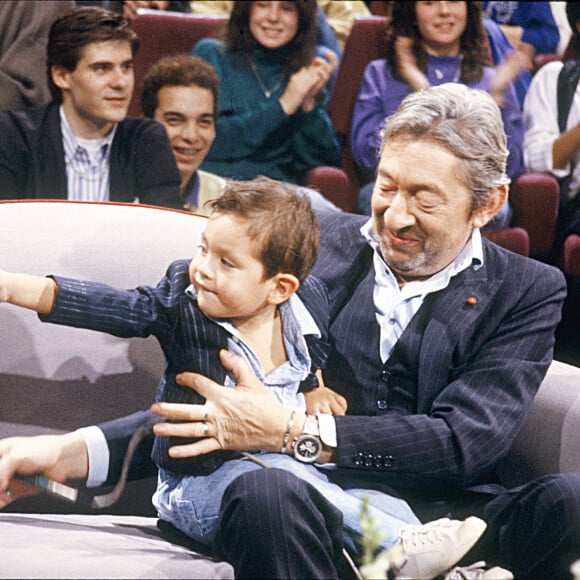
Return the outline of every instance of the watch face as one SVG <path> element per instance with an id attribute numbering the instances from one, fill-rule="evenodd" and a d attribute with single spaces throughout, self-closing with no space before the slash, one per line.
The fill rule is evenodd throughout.
<path id="1" fill-rule="evenodd" d="M 295 447 L 295 457 L 300 461 L 307 463 L 314 463 L 321 453 L 322 449 L 322 443 L 318 437 L 311 435 L 303 435 L 298 438 Z"/>

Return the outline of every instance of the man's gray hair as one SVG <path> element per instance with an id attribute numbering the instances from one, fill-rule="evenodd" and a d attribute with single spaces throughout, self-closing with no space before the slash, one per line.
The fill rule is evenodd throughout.
<path id="1" fill-rule="evenodd" d="M 503 185 L 508 185 L 510 181 L 506 174 L 506 166 L 508 154 L 507 140 L 499 107 L 488 93 L 457 83 L 447 83 L 417 91 L 410 94 L 403 100 L 398 110 L 386 120 L 382 133 L 381 154 L 387 142 L 401 138 L 411 138 L 431 139 L 444 147 L 460 160 L 460 176 L 473 193 L 473 209 L 485 206 L 488 200 L 489 192 Z"/>

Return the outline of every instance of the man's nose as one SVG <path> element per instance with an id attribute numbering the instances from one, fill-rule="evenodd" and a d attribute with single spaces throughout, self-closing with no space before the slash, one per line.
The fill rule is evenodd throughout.
<path id="1" fill-rule="evenodd" d="M 415 218 L 410 209 L 411 199 L 407 196 L 401 193 L 397 193 L 393 198 L 390 203 L 387 210 L 384 215 L 385 223 L 388 223 L 389 227 L 396 230 L 411 226 L 415 223 Z"/>
<path id="2" fill-rule="evenodd" d="M 193 143 L 198 137 L 198 128 L 196 122 L 188 122 L 184 124 L 180 135 L 183 139 Z"/>

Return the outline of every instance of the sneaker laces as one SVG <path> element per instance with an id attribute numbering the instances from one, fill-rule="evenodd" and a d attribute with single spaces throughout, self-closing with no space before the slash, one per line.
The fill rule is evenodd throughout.
<path id="1" fill-rule="evenodd" d="M 429 544 L 433 545 L 441 542 L 445 540 L 440 534 L 441 530 L 440 526 L 429 527 L 429 525 L 424 525 L 420 526 L 409 526 L 401 530 L 401 538 L 404 540 L 405 546 L 424 546 Z"/>

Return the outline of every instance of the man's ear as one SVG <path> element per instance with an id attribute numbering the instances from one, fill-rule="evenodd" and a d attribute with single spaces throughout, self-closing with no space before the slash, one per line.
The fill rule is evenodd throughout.
<path id="1" fill-rule="evenodd" d="M 300 286 L 300 283 L 296 276 L 288 273 L 277 273 L 272 279 L 272 288 L 269 294 L 269 302 L 276 305 L 281 304 L 289 299 L 291 295 L 297 291 Z"/>
<path id="2" fill-rule="evenodd" d="M 508 185 L 503 185 L 491 191 L 490 192 L 488 203 L 484 206 L 479 208 L 474 212 L 473 219 L 473 226 L 479 228 L 485 226 L 499 211 L 507 199 L 508 197 Z"/>
<path id="3" fill-rule="evenodd" d="M 59 88 L 65 90 L 70 88 L 68 77 L 69 71 L 63 67 L 59 65 L 52 65 L 50 70 L 53 83 Z"/>

